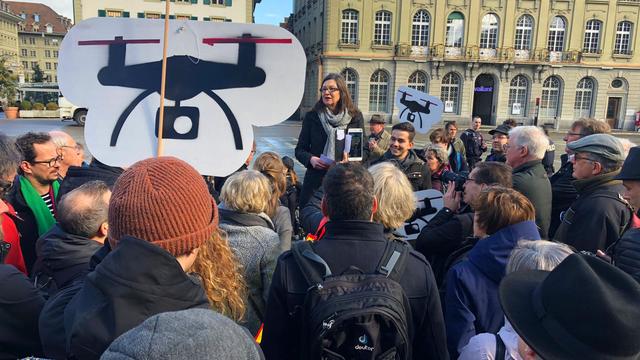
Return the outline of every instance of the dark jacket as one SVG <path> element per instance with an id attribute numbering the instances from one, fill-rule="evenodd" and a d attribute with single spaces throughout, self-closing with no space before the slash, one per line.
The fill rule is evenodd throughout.
<path id="1" fill-rule="evenodd" d="M 146 319 L 161 312 L 175 311 L 193 308 L 209 308 L 209 302 L 199 281 L 186 274 L 173 256 L 164 250 L 146 241 L 126 236 L 118 242 L 118 247 L 114 250 L 86 277 L 82 288 L 65 309 L 64 319 L 68 349 L 71 354 L 80 359 L 97 359 L 115 338 L 141 323 Z"/>
<path id="2" fill-rule="evenodd" d="M 301 226 L 302 226 L 306 234 L 314 234 L 317 230 L 324 216 L 321 209 L 321 204 L 324 193 L 323 189 L 321 186 L 313 195 L 309 200 L 305 206 L 301 208 L 300 215 Z"/>
<path id="3" fill-rule="evenodd" d="M 572 175 L 573 171 L 573 164 L 569 161 L 564 161 L 564 158 L 568 156 L 564 153 L 561 157 L 563 163 L 558 171 L 550 177 L 550 181 L 552 189 L 552 204 L 551 219 L 549 233 L 549 238 L 553 238 L 557 230 L 561 223 L 560 214 L 568 209 L 571 205 L 578 197 L 578 193 L 573 184 L 574 179 Z"/>
<path id="4" fill-rule="evenodd" d="M 555 145 L 551 138 L 549 138 L 548 137 L 549 145 L 542 160 L 543 167 L 544 167 L 549 177 L 553 175 L 555 171 L 554 167 L 555 153 Z"/>
<path id="5" fill-rule="evenodd" d="M 604 250 L 618 240 L 628 225 L 632 212 L 629 206 L 620 195 L 625 191 L 621 181 L 612 179 L 620 172 L 615 171 L 587 179 L 574 181 L 573 183 L 579 194 L 578 198 L 563 215 L 563 220 L 554 236 L 554 240 L 573 246 L 578 251 L 586 250 L 594 253 L 598 250 Z"/>
<path id="6" fill-rule="evenodd" d="M 616 244 L 612 248 L 610 254 L 613 264 L 633 277 L 636 281 L 640 282 L 640 229 L 636 228 L 627 230 Z"/>
<path id="7" fill-rule="evenodd" d="M 504 152 L 493 152 L 493 151 L 486 157 L 485 161 L 490 161 L 506 163 L 506 156 Z"/>
<path id="8" fill-rule="evenodd" d="M 486 147 L 484 143 L 483 137 L 481 133 L 469 128 L 464 131 L 460 136 L 460 139 L 464 145 L 465 149 L 465 154 L 468 159 L 475 159 L 479 160 L 482 154 L 486 151 Z"/>
<path id="9" fill-rule="evenodd" d="M 91 258 L 103 245 L 90 239 L 67 233 L 61 228 L 59 224 L 55 224 L 53 228 L 39 238 L 36 244 L 37 260 L 32 273 L 42 279 L 52 278 L 48 287 L 50 296 L 58 289 L 66 286 L 76 279 L 82 277 L 88 273 L 88 265 Z"/>
<path id="10" fill-rule="evenodd" d="M 548 238 L 548 232 L 550 221 L 552 196 L 550 183 L 545 170 L 540 160 L 534 160 L 521 165 L 513 169 L 513 188 L 527 197 L 534 206 L 536 215 L 536 223 L 539 228 L 541 238 L 545 239 Z"/>
<path id="11" fill-rule="evenodd" d="M 66 307 L 72 299 L 82 288 L 84 281 L 86 275 L 78 278 L 72 283 L 61 289 L 48 299 L 40 315 L 38 323 L 39 332 L 43 350 L 46 357 L 57 359 L 66 358 L 66 330 L 64 324 L 64 312 Z M 105 242 L 104 246 L 93 255 L 90 260 L 88 266 L 88 272 L 93 271 L 100 262 L 110 253 L 111 249 L 109 243 Z"/>
<path id="12" fill-rule="evenodd" d="M 473 218 L 474 214 L 469 206 L 465 206 L 460 213 L 455 213 L 446 208 L 441 209 L 436 214 L 421 231 L 416 240 L 416 249 L 424 255 L 430 263 L 433 269 L 437 283 L 440 286 L 445 275 L 444 269 L 447 258 L 464 243 L 465 239 L 473 235 Z"/>
<path id="13" fill-rule="evenodd" d="M 0 359 L 13 359 L 31 356 L 43 356 L 38 332 L 38 317 L 45 301 L 29 279 L 12 265 L 0 264 L 0 282 L 1 286 L 0 297 Z"/>
<path id="14" fill-rule="evenodd" d="M 452 355 L 458 353 L 468 342 L 471 337 L 477 334 L 486 332 L 496 333 L 503 324 L 504 315 L 498 297 L 498 289 L 500 282 L 505 275 L 505 269 L 512 250 L 519 240 L 540 240 L 536 224 L 531 221 L 525 221 L 502 229 L 488 237 L 481 240 L 470 251 L 467 259 L 454 266 L 447 275 L 447 284 L 445 300 L 445 317 L 449 350 Z"/>
<path id="15" fill-rule="evenodd" d="M 327 170 L 320 170 L 314 169 L 310 162 L 312 156 L 320 157 L 324 150 L 327 137 L 317 112 L 313 110 L 305 114 L 295 151 L 295 156 L 297 160 L 307 168 L 304 179 L 299 201 L 300 206 L 304 206 L 313 193 L 321 186 L 322 180 Z M 364 132 L 364 121 L 361 113 L 359 113 L 352 118 L 347 128 L 362 128 Z M 340 147 L 336 141 L 336 148 Z"/>
<path id="16" fill-rule="evenodd" d="M 378 160 L 371 164 L 373 165 L 384 162 L 391 162 L 399 168 L 406 175 L 413 187 L 414 191 L 425 190 L 432 188 L 430 171 L 426 163 L 420 159 L 414 150 L 409 150 L 409 153 L 406 158 L 402 161 L 393 156 L 389 150 Z"/>
<path id="17" fill-rule="evenodd" d="M 456 173 L 469 171 L 469 166 L 467 160 L 465 148 L 461 140 L 456 138 L 453 142 L 448 145 L 451 149 L 451 153 L 448 158 L 449 160 L 449 165 L 452 171 L 456 172 Z M 446 150 L 449 151 L 449 148 Z"/>
<path id="18" fill-rule="evenodd" d="M 95 159 L 86 167 L 77 167 L 73 166 L 68 169 L 66 176 L 60 185 L 58 193 L 58 198 L 60 198 L 67 193 L 90 181 L 100 180 L 106 183 L 111 189 L 118 178 L 123 171 L 123 169 L 118 167 L 112 167 L 104 164 Z"/>
<path id="19" fill-rule="evenodd" d="M 301 332 L 300 312 L 308 286 L 291 253 L 286 251 L 278 260 L 267 305 L 267 313 L 264 325 L 264 334 L 261 344 L 267 359 L 299 359 L 300 350 L 300 338 L 296 335 Z M 403 288 L 410 302 L 413 322 L 413 355 L 415 359 L 448 359 L 444 334 L 444 326 L 438 292 L 430 266 L 421 254 L 411 250 L 400 284 Z M 324 237 L 313 245 L 315 250 L 328 264 L 334 273 L 341 274 L 351 266 L 355 266 L 367 273 L 373 273 L 383 253 L 387 240 L 382 225 L 364 221 L 328 222 Z"/>

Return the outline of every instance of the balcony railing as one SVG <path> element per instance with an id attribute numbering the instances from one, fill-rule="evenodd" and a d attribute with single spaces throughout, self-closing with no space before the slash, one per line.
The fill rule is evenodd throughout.
<path id="1" fill-rule="evenodd" d="M 554 63 L 579 63 L 582 59 L 582 52 L 577 50 L 558 52 L 551 52 L 547 49 L 526 50 L 516 49 L 511 47 L 501 48 L 479 48 L 478 46 L 458 47 L 451 47 L 439 44 L 430 47 L 427 54 L 422 54 L 411 51 L 411 57 L 426 56 L 431 58 L 440 59 L 462 60 L 484 62 L 531 62 Z M 627 56 L 631 54 L 624 54 Z"/>

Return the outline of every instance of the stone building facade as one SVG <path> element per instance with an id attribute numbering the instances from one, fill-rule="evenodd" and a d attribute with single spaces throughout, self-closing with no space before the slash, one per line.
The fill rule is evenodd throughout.
<path id="1" fill-rule="evenodd" d="M 632 129 L 636 111 L 640 111 L 640 41 L 640 0 L 315 0 L 295 0 L 290 26 L 305 48 L 308 62 L 306 89 L 300 109 L 302 113 L 312 107 L 319 97 L 318 91 L 322 77 L 331 72 L 340 72 L 344 74 L 358 106 L 365 115 L 380 113 L 396 121 L 398 112 L 393 100 L 398 87 L 408 85 L 441 98 L 446 106 L 443 120 L 456 120 L 466 125 L 472 115 L 480 115 L 484 124 L 497 124 L 510 117 L 523 124 L 550 124 L 557 128 L 567 128 L 575 118 L 592 117 L 609 121 L 616 128 Z"/>

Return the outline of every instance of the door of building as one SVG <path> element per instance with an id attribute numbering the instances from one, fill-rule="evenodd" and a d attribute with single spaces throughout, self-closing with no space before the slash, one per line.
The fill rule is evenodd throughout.
<path id="1" fill-rule="evenodd" d="M 606 114 L 606 118 L 608 123 L 612 129 L 618 128 L 618 124 L 621 107 L 622 99 L 621 97 L 609 97 L 608 102 Z"/>
<path id="2" fill-rule="evenodd" d="M 495 110 L 494 103 L 494 97 L 495 85 L 493 76 L 488 74 L 481 74 L 476 79 L 474 87 L 473 110 L 473 116 L 478 116 L 482 118 L 482 124 L 495 125 L 494 114 Z"/>

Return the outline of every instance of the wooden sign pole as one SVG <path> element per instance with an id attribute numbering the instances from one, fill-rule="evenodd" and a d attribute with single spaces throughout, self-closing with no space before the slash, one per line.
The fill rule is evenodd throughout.
<path id="1" fill-rule="evenodd" d="M 164 147 L 163 140 L 164 111 L 166 81 L 167 59 L 168 38 L 169 30 L 170 6 L 170 0 L 165 0 L 165 13 L 164 30 L 163 53 L 162 63 L 161 80 L 160 107 L 159 108 L 158 133 L 157 156 L 158 157 L 162 156 Z"/>

